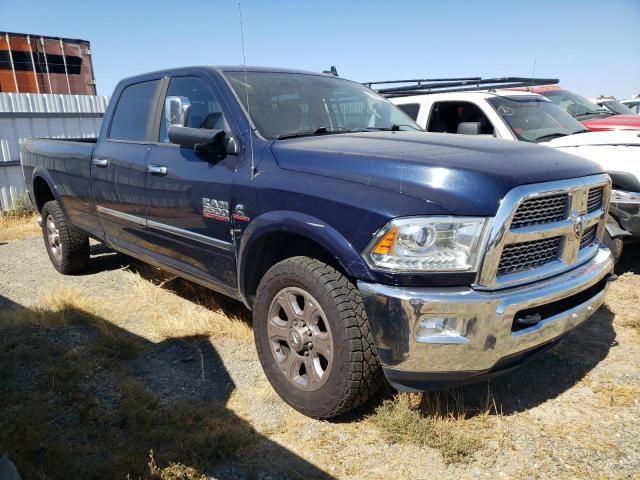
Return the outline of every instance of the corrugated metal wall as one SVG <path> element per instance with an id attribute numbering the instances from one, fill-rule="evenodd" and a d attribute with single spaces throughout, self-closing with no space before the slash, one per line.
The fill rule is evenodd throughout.
<path id="1" fill-rule="evenodd" d="M 12 208 L 14 199 L 22 194 L 25 188 L 19 165 L 20 142 L 25 138 L 36 137 L 59 138 L 86 138 L 97 137 L 109 98 L 104 96 L 0 93 L 0 171 L 0 211 Z"/>
<path id="2" fill-rule="evenodd" d="M 0 112 L 46 113 L 97 113 L 104 114 L 110 97 L 107 96 L 74 95 L 56 94 L 30 94 L 0 93 Z"/>

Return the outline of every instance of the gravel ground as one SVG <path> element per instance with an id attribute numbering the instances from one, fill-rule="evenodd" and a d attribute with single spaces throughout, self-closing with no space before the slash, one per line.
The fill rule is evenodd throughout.
<path id="1" fill-rule="evenodd" d="M 490 390 L 496 409 L 476 434 L 485 438 L 484 447 L 466 462 L 446 464 L 438 451 L 408 443 L 392 443 L 370 420 L 376 405 L 345 421 L 331 422 L 313 421 L 294 412 L 272 392 L 262 373 L 251 340 L 212 336 L 210 340 L 218 362 L 200 361 L 200 349 L 160 338 L 153 318 L 131 298 L 132 273 L 125 268 L 133 261 L 94 244 L 92 270 L 81 276 L 61 276 L 51 266 L 40 238 L 0 244 L 0 312 L 13 304 L 35 309 L 46 294 L 66 287 L 102 306 L 104 319 L 156 346 L 137 359 L 139 376 L 148 379 L 149 388 L 165 402 L 177 396 L 203 400 L 223 398 L 236 419 L 257 432 L 263 438 L 249 460 L 241 459 L 221 463 L 211 474 L 216 478 L 309 478 L 322 475 L 344 478 L 507 478 L 640 478 L 640 332 L 628 324 L 637 316 L 640 293 L 640 256 L 636 245 L 630 245 L 618 269 L 622 276 L 612 286 L 607 304 L 556 347 L 535 362 L 491 382 L 462 389 L 462 394 L 470 403 Z M 156 289 L 176 303 L 178 311 L 193 309 L 193 299 L 168 283 Z M 240 308 L 236 303 L 221 301 L 223 314 L 236 317 Z"/>

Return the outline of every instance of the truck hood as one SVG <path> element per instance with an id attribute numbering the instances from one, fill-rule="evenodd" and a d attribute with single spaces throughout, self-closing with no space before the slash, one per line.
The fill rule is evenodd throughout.
<path id="1" fill-rule="evenodd" d="M 640 146 L 640 132 L 629 130 L 617 130 L 615 131 L 605 131 L 581 133 L 557 138 L 545 143 L 545 145 L 555 147 L 588 146 L 592 145 L 628 146 Z"/>
<path id="2" fill-rule="evenodd" d="M 579 177 L 600 173 L 602 169 L 590 161 L 541 146 L 502 140 L 417 132 L 368 132 L 310 137 L 277 141 L 272 144 L 272 151 L 281 168 L 354 182 L 413 196 L 435 204 L 456 215 L 493 216 L 501 200 L 509 190 L 519 185 Z"/>
<path id="3" fill-rule="evenodd" d="M 581 122 L 587 129 L 594 131 L 617 130 L 640 130 L 640 115 L 615 115 L 604 118 L 586 120 Z"/>

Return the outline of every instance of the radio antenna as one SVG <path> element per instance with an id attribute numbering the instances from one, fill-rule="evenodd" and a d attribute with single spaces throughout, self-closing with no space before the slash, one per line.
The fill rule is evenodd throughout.
<path id="1" fill-rule="evenodd" d="M 238 2 L 238 7 L 240 23 L 242 53 L 245 90 L 247 110 L 250 117 L 251 113 L 247 77 L 246 59 L 245 48 L 244 33 L 242 12 L 240 0 Z M 253 133 L 251 125 L 252 120 L 249 118 L 249 139 L 251 162 L 251 181 L 255 177 L 256 171 L 254 159 L 253 139 Z"/>
<path id="2" fill-rule="evenodd" d="M 537 59 L 534 58 L 533 63 L 532 71 L 532 75 L 531 78 L 532 78 L 531 82 L 531 86 L 530 88 L 534 87 L 533 86 L 534 81 L 535 77 L 536 65 Z"/>
<path id="3" fill-rule="evenodd" d="M 532 91 L 535 80 L 535 76 L 536 66 L 537 59 L 534 58 L 533 62 L 531 79 L 530 84 L 529 91 Z M 530 100 L 530 102 L 533 106 L 534 101 L 534 97 L 531 97 Z"/>

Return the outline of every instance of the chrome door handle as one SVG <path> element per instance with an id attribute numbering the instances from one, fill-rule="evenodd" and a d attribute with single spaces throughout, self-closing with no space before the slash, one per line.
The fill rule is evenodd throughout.
<path id="1" fill-rule="evenodd" d="M 93 158 L 92 162 L 94 166 L 102 168 L 104 168 L 108 166 L 109 162 L 108 160 L 104 159 Z"/>
<path id="2" fill-rule="evenodd" d="M 166 166 L 154 165 L 148 165 L 147 168 L 147 172 L 148 172 L 154 175 L 158 175 L 162 176 L 167 175 L 168 171 L 167 167 Z"/>

